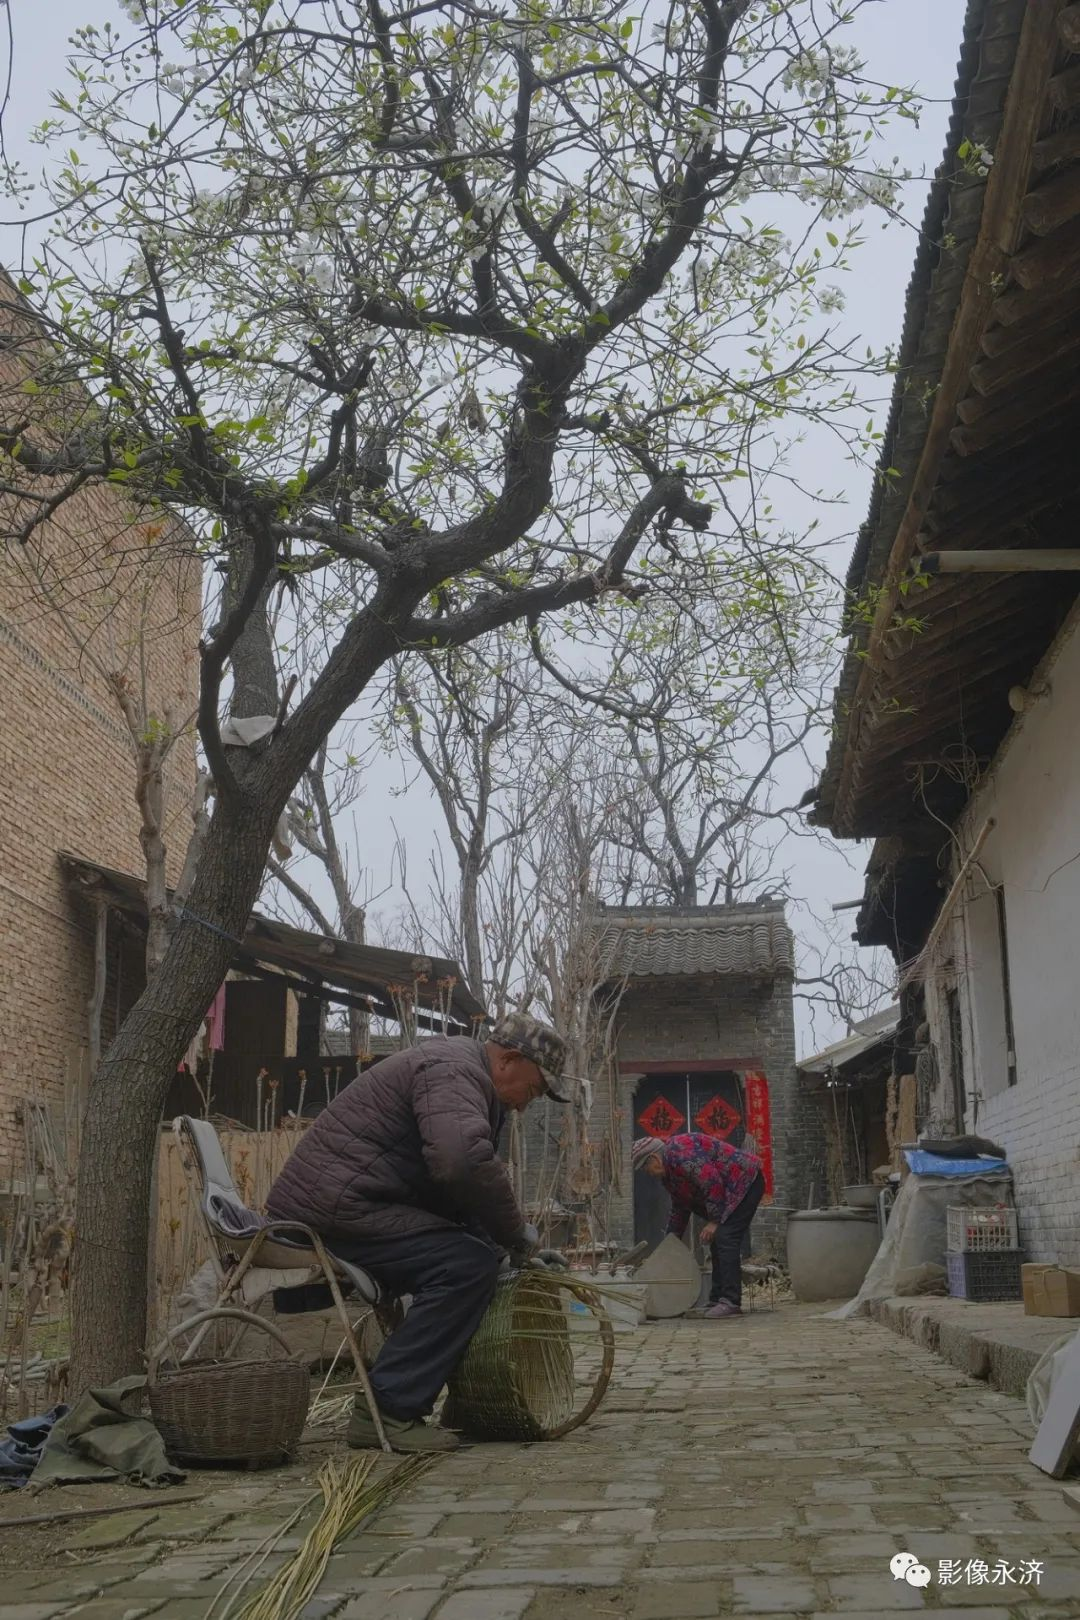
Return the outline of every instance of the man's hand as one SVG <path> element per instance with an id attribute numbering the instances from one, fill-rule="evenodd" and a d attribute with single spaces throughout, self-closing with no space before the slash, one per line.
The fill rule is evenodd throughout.
<path id="1" fill-rule="evenodd" d="M 718 1228 L 718 1222 L 712 1221 L 701 1227 L 699 1234 L 701 1242 L 706 1245 L 710 1244 L 715 1236 Z"/>
<path id="2" fill-rule="evenodd" d="M 531 1257 L 536 1253 L 540 1238 L 539 1230 L 531 1224 L 526 1224 L 523 1229 L 522 1236 L 519 1243 L 511 1252 L 511 1263 L 519 1269 L 529 1264 Z"/>
<path id="3" fill-rule="evenodd" d="M 532 1268 L 547 1270 L 569 1270 L 569 1263 L 564 1255 L 559 1251 L 548 1248 L 536 1250 L 527 1264 Z"/>

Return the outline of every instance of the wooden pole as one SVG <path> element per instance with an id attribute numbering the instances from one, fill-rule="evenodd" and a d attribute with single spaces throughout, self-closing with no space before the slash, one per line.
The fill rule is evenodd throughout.
<path id="1" fill-rule="evenodd" d="M 974 550 L 929 552 L 912 564 L 913 571 L 931 575 L 968 573 L 1001 574 L 1028 572 L 1067 572 L 1080 571 L 1080 549 L 1031 549 Z"/>
<path id="2" fill-rule="evenodd" d="M 0 1529 L 18 1529 L 24 1526 L 77 1520 L 114 1514 L 123 1514 L 135 1512 L 155 1512 L 175 1505 L 204 1499 L 206 1491 L 198 1490 L 172 1494 L 155 1492 L 153 1499 L 142 1503 L 134 1502 L 121 1503 L 112 1502 L 107 1505 L 89 1508 L 67 1508 L 39 1514 L 12 1517 L 0 1520 Z"/>
<path id="3" fill-rule="evenodd" d="M 906 1179 L 909 1167 L 902 1151 L 904 1145 L 909 1145 L 915 1142 L 918 1128 L 917 1115 L 917 1082 L 915 1074 L 902 1074 L 898 1080 L 897 1139 L 896 1148 L 902 1179 Z"/>

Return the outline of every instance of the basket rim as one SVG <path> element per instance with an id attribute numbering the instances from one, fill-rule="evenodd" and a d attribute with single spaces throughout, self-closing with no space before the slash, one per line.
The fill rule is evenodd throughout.
<path id="1" fill-rule="evenodd" d="M 509 1300 L 508 1366 L 510 1390 L 518 1408 L 517 1417 L 522 1430 L 527 1428 L 531 1433 L 517 1436 L 526 1440 L 550 1441 L 561 1438 L 586 1422 L 600 1405 L 609 1384 L 614 1362 L 614 1337 L 610 1318 L 604 1308 L 602 1294 L 558 1273 L 521 1270 L 499 1279 L 498 1288 L 505 1293 L 527 1293 L 533 1285 L 555 1309 L 569 1338 L 569 1330 L 564 1317 L 562 1301 L 568 1294 L 586 1304 L 598 1328 L 601 1347 L 601 1365 L 592 1391 L 583 1404 L 562 1421 L 552 1425 L 544 1425 L 532 1411 L 524 1397 L 519 1378 L 519 1369 L 513 1351 L 514 1337 L 512 1324 L 519 1307 L 519 1300 L 515 1296 Z M 520 1301 L 522 1308 L 529 1309 L 528 1298 Z M 451 1387 L 455 1400 L 460 1399 L 460 1392 Z"/>
<path id="2" fill-rule="evenodd" d="M 276 1377 L 291 1377 L 298 1371 L 307 1379 L 309 1375 L 307 1365 L 299 1356 L 286 1359 L 251 1358 L 242 1360 L 210 1361 L 181 1364 L 171 1367 L 159 1368 L 156 1383 L 148 1386 L 148 1393 L 166 1383 L 185 1378 L 202 1379 L 233 1375 L 248 1376 L 255 1375 L 264 1376 L 267 1372 Z"/>

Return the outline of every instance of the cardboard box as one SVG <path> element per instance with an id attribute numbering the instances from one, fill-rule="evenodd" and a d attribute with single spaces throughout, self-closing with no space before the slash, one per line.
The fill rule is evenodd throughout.
<path id="1" fill-rule="evenodd" d="M 1080 1317 L 1080 1271 L 1054 1265 L 1026 1264 L 1021 1267 L 1021 1274 L 1025 1315 L 1049 1317 Z"/>

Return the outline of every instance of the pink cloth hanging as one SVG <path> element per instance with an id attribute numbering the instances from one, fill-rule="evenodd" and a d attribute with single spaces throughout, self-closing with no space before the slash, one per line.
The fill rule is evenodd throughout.
<path id="1" fill-rule="evenodd" d="M 220 1051 L 224 1049 L 225 1038 L 226 985 L 224 981 L 215 996 L 206 1018 L 207 1046 L 210 1051 Z"/>
<path id="2" fill-rule="evenodd" d="M 204 1036 L 207 1051 L 211 1052 L 224 1050 L 226 986 L 224 981 L 215 996 L 205 1017 L 183 1058 L 178 1065 L 178 1072 L 187 1071 L 194 1075 L 202 1049 Z"/>

